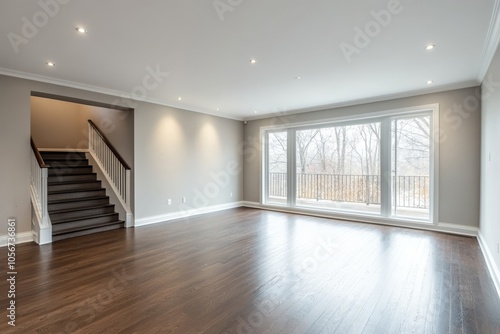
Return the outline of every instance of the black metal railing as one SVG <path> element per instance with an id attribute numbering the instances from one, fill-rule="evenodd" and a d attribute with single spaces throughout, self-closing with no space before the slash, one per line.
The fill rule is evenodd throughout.
<path id="1" fill-rule="evenodd" d="M 347 202 L 371 204 L 380 204 L 380 175 L 356 175 L 334 174 L 316 174 L 298 173 L 296 182 L 297 196 L 298 199 L 325 200 L 340 202 Z M 392 184 L 393 190 L 393 204 L 399 207 L 418 208 L 426 209 L 429 208 L 430 189 L 428 176 L 393 176 Z M 269 173 L 269 196 L 280 197 L 287 197 L 287 177 L 286 173 Z"/>
<path id="2" fill-rule="evenodd" d="M 393 178 L 393 193 L 395 193 L 394 197 L 396 201 L 395 205 L 399 207 L 418 208 L 428 209 L 430 201 L 430 178 L 427 176 L 398 176 Z"/>

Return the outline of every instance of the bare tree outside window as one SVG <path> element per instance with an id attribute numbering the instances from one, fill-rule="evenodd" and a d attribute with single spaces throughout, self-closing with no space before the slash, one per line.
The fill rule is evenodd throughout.
<path id="1" fill-rule="evenodd" d="M 430 194 L 430 150 L 431 146 L 430 137 L 431 121 L 430 116 L 423 116 L 419 117 L 405 118 L 392 120 L 392 204 L 393 215 L 398 216 L 413 216 L 417 215 L 423 218 L 429 218 Z"/>
<path id="2" fill-rule="evenodd" d="M 359 124 L 301 129 L 291 132 L 295 134 L 296 205 L 300 206 L 357 211 L 381 214 L 381 122 L 367 122 Z M 395 216 L 406 216 L 420 218 L 429 218 L 430 194 L 430 148 L 431 116 L 419 116 L 395 118 L 391 120 L 391 166 L 392 170 L 391 189 L 391 214 Z M 287 131 L 268 133 L 268 185 L 269 189 L 268 196 L 270 202 L 285 204 L 287 195 Z"/>
<path id="3" fill-rule="evenodd" d="M 380 158 L 380 123 L 371 123 L 358 125 L 331 127 L 316 129 L 301 130 L 296 132 L 297 149 L 297 205 L 312 206 L 326 208 L 333 208 L 363 210 L 367 209 L 372 212 L 380 212 L 380 174 L 379 170 Z M 365 206 L 353 207 L 352 203 L 365 203 Z"/>
<path id="4" fill-rule="evenodd" d="M 287 132 L 272 132 L 267 135 L 268 147 L 268 193 L 269 195 L 268 202 L 275 204 L 286 204 L 287 196 Z"/>

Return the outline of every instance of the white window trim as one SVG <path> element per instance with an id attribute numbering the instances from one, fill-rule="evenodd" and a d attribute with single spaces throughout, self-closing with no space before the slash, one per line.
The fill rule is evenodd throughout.
<path id="1" fill-rule="evenodd" d="M 365 113 L 352 116 L 342 116 L 311 121 L 265 126 L 260 127 L 261 152 L 260 185 L 260 206 L 272 208 L 270 209 L 282 208 L 292 212 L 325 214 L 333 218 L 348 219 L 354 219 L 369 222 L 381 222 L 390 223 L 432 225 L 437 227 L 439 220 L 439 174 L 440 112 L 439 103 L 432 104 Z M 266 201 L 266 193 L 267 179 L 266 175 L 267 165 L 266 167 L 268 153 L 266 136 L 267 132 L 292 130 L 294 134 L 298 129 L 314 128 L 319 126 L 344 125 L 356 124 L 368 120 L 376 121 L 383 118 L 417 114 L 420 112 L 431 112 L 431 118 L 432 122 L 431 129 L 431 162 L 430 176 L 432 187 L 430 195 L 430 200 L 431 206 L 429 214 L 429 221 L 425 221 L 400 217 L 389 217 L 372 215 L 360 213 L 351 213 L 343 211 L 313 209 L 297 207 L 291 202 L 295 200 L 293 184 L 288 184 L 288 195 L 287 206 L 271 204 Z M 295 162 L 295 149 L 290 150 L 292 144 L 295 145 L 295 139 L 288 138 L 288 166 L 292 166 L 290 162 Z M 390 157 L 381 157 L 381 164 L 386 163 L 390 163 Z M 295 169 L 289 167 L 288 172 Z"/>

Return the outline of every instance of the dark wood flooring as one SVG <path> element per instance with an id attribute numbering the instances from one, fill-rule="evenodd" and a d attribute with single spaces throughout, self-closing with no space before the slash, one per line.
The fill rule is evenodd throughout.
<path id="1" fill-rule="evenodd" d="M 17 246 L 17 325 L 15 329 L 8 327 L 5 315 L 7 287 L 5 278 L 0 281 L 2 314 L 0 333 L 338 333 L 500 333 L 500 301 L 487 270 L 476 239 L 472 238 L 415 230 L 340 221 L 297 215 L 242 208 L 134 229 L 125 229 L 60 241 L 46 246 L 26 244 Z M 6 248 L 1 248 L 0 263 L 7 264 Z"/>

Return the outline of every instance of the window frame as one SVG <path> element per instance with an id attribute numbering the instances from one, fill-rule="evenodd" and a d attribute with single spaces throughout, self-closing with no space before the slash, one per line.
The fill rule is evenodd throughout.
<path id="1" fill-rule="evenodd" d="M 287 199 L 286 204 L 283 205 L 278 203 L 269 203 L 269 195 L 265 188 L 261 193 L 261 204 L 266 202 L 266 205 L 269 205 L 281 207 L 290 207 L 290 201 L 289 190 L 290 192 L 289 175 L 290 166 L 289 159 L 289 143 L 288 132 L 283 129 L 276 129 L 267 131 L 261 134 L 263 146 L 263 152 L 261 172 L 261 179 L 265 185 L 269 185 L 269 135 L 273 133 L 287 132 Z M 265 173 L 262 173 L 263 168 L 265 168 Z"/>
<path id="2" fill-rule="evenodd" d="M 291 211 L 324 215 L 348 219 L 357 218 L 361 220 L 369 219 L 393 222 L 404 222 L 438 225 L 438 219 L 439 169 L 439 143 L 440 139 L 439 130 L 439 103 L 426 105 L 395 109 L 352 115 L 348 115 L 313 121 L 264 126 L 260 127 L 260 136 L 262 148 L 260 175 L 261 182 L 260 187 L 260 205 L 264 207 L 286 209 Z M 336 210 L 296 206 L 296 136 L 297 131 L 339 126 L 356 125 L 371 122 L 381 122 L 380 157 L 381 174 L 391 169 L 391 122 L 395 119 L 416 117 L 430 114 L 430 171 L 429 175 L 431 187 L 429 197 L 429 220 L 423 220 L 416 218 L 396 216 L 392 213 L 391 202 L 391 194 L 392 178 L 386 178 L 385 182 L 381 182 L 381 206 L 380 215 L 354 211 Z M 287 131 L 287 205 L 269 204 L 267 195 L 268 183 L 268 133 Z"/>

